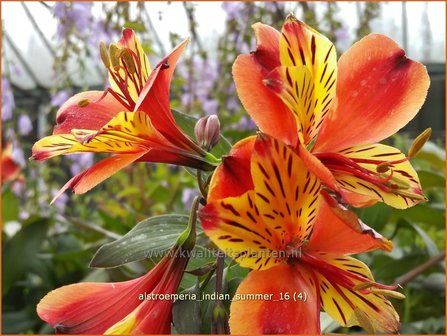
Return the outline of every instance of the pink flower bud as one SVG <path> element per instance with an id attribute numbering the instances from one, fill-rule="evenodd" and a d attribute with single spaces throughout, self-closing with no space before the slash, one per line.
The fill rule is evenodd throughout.
<path id="1" fill-rule="evenodd" d="M 200 118 L 196 124 L 194 130 L 197 141 L 200 146 L 207 150 L 209 150 L 215 146 L 218 143 L 220 134 L 220 123 L 216 115 L 211 115 Z"/>

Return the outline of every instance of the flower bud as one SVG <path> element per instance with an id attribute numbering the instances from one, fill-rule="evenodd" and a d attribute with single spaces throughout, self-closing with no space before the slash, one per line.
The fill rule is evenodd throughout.
<path id="1" fill-rule="evenodd" d="M 220 123 L 216 115 L 210 115 L 199 119 L 195 126 L 194 131 L 196 139 L 201 147 L 208 151 L 214 147 L 219 141 L 220 133 Z"/>

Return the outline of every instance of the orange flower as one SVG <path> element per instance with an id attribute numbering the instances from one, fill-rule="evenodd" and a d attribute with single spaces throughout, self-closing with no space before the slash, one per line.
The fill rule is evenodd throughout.
<path id="1" fill-rule="evenodd" d="M 41 300 L 37 307 L 37 312 L 40 318 L 52 325 L 57 333 L 72 334 L 170 334 L 171 328 L 172 294 L 175 294 L 189 258 L 183 255 L 181 247 L 175 246 L 155 267 L 144 276 L 130 281 L 111 283 L 92 283 L 88 282 L 69 285 L 52 291 Z"/>
<path id="2" fill-rule="evenodd" d="M 108 50 L 101 44 L 101 58 L 109 73 L 109 80 L 111 87 L 104 92 L 96 91 L 89 91 L 78 94 L 69 99 L 57 112 L 57 122 L 52 135 L 39 140 L 33 147 L 33 160 L 45 160 L 58 155 L 86 152 L 106 153 L 117 154 L 103 160 L 71 179 L 62 189 L 56 197 L 69 188 L 73 188 L 75 193 L 84 193 L 126 166 L 136 161 L 171 163 L 207 170 L 213 168 L 212 164 L 215 158 L 201 148 L 178 127 L 171 112 L 169 102 L 169 87 L 176 64 L 188 41 L 187 39 L 181 43 L 151 71 L 148 59 L 144 52 L 138 39 L 131 29 L 123 29 L 123 38 L 116 44 L 111 44 Z"/>
<path id="3" fill-rule="evenodd" d="M 1 157 L 1 170 L 2 168 L 1 178 L 2 182 L 13 181 L 19 178 L 20 170 L 20 166 L 14 159 L 12 155 L 13 146 L 12 143 L 7 143 L 5 148 L 3 149 Z"/>
<path id="4" fill-rule="evenodd" d="M 233 334 L 262 333 L 266 334 L 283 333 L 291 334 L 320 333 L 319 314 L 321 307 L 343 326 L 360 325 L 369 332 L 397 332 L 400 318 L 384 295 L 402 298 L 402 294 L 392 291 L 397 286 L 388 286 L 377 283 L 366 265 L 348 255 L 378 249 L 391 250 L 392 243 L 361 222 L 354 214 L 338 206 L 336 201 L 327 194 L 320 192 L 320 180 L 306 168 L 304 163 L 291 147 L 272 137 L 261 134 L 257 139 L 251 138 L 245 139 L 234 146 L 230 154 L 216 170 L 211 181 L 207 205 L 201 211 L 199 215 L 205 232 L 217 246 L 243 266 L 253 269 L 239 287 L 230 308 L 230 329 Z"/>
<path id="5" fill-rule="evenodd" d="M 325 185 L 341 195 L 346 202 L 356 206 L 365 206 L 381 201 L 397 208 L 405 208 L 425 200 L 417 175 L 405 155 L 395 148 L 375 143 L 394 134 L 414 117 L 424 102 L 429 84 L 429 78 L 424 65 L 406 58 L 404 51 L 392 40 L 383 35 L 371 34 L 354 44 L 337 62 L 335 48 L 328 39 L 290 15 L 280 32 L 269 26 L 259 23 L 253 25 L 258 43 L 256 51 L 248 55 L 240 55 L 234 63 L 233 74 L 239 96 L 244 106 L 262 131 L 297 148 L 306 164 L 322 181 Z"/>

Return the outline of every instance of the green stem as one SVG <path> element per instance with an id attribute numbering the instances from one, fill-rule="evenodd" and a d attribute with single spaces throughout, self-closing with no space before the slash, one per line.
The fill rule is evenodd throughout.
<path id="1" fill-rule="evenodd" d="M 182 232 L 177 240 L 176 244 L 180 246 L 186 250 L 191 250 L 194 248 L 196 240 L 196 228 L 197 212 L 201 196 L 196 196 L 193 201 L 187 228 Z"/>

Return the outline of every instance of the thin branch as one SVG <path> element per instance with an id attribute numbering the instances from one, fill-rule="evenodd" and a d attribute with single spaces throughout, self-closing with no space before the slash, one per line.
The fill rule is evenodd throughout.
<path id="1" fill-rule="evenodd" d="M 56 218 L 60 221 L 70 224 L 72 224 L 91 230 L 104 235 L 105 237 L 110 238 L 114 240 L 120 239 L 122 236 L 115 233 L 107 230 L 95 224 L 79 219 L 70 217 L 66 217 L 61 215 L 57 215 Z"/>
<path id="2" fill-rule="evenodd" d="M 441 261 L 445 258 L 445 252 L 443 252 L 438 255 L 431 258 L 427 261 L 420 265 L 403 275 L 395 279 L 394 284 L 404 285 L 415 279 L 418 276 L 425 272 L 426 270 L 435 265 Z"/>

